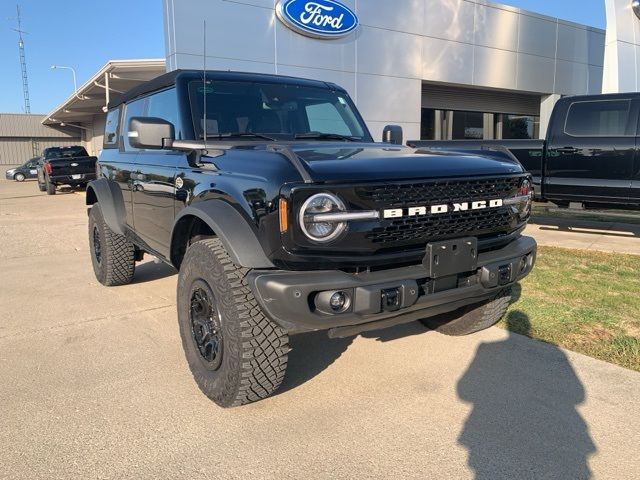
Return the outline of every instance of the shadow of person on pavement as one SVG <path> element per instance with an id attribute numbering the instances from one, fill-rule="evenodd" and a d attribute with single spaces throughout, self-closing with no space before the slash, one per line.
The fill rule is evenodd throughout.
<path id="1" fill-rule="evenodd" d="M 596 451 L 585 422 L 575 407 L 585 400 L 585 390 L 564 353 L 554 346 L 532 341 L 522 336 L 530 332 L 529 316 L 520 311 L 511 311 L 507 318 L 509 329 L 520 334 L 510 332 L 508 338 L 502 341 L 480 344 L 472 363 L 457 385 L 457 392 L 460 399 L 472 405 L 472 410 L 458 439 L 459 443 L 468 449 L 468 463 L 475 473 L 475 480 L 518 479 L 566 479 L 579 480 L 592 478 L 587 458 Z"/>

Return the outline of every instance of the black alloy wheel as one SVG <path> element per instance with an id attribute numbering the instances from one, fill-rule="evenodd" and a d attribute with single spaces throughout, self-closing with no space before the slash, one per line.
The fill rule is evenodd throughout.
<path id="1" fill-rule="evenodd" d="M 101 265 L 102 261 L 102 249 L 101 245 L 100 236 L 97 225 L 95 225 L 93 229 L 93 244 L 94 256 L 98 264 Z"/>
<path id="2" fill-rule="evenodd" d="M 189 316 L 190 320 L 192 336 L 195 345 L 206 368 L 211 371 L 217 371 L 222 363 L 223 343 L 223 338 L 221 320 L 221 316 L 216 304 L 215 298 L 211 289 L 203 280 L 200 279 L 195 281 L 191 291 Z"/>

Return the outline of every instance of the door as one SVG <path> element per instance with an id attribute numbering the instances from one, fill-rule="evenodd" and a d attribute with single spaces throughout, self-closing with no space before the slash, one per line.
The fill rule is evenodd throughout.
<path id="1" fill-rule="evenodd" d="M 135 225 L 133 211 L 133 204 L 134 174 L 137 168 L 136 163 L 137 158 L 140 151 L 132 147 L 128 140 L 128 125 L 131 117 L 143 115 L 146 102 L 144 98 L 129 103 L 125 105 L 123 114 L 121 115 L 122 123 L 119 128 L 120 135 L 115 137 L 109 131 L 112 125 L 107 117 L 107 126 L 105 132 L 105 146 L 118 138 L 119 150 L 104 149 L 100 158 L 101 165 L 104 169 L 105 162 L 102 160 L 106 158 L 111 158 L 115 165 L 113 172 L 109 172 L 109 178 L 118 183 L 123 196 L 126 214 L 126 222 L 130 229 L 135 232 Z"/>
<path id="2" fill-rule="evenodd" d="M 640 99 L 635 101 L 636 106 L 635 111 L 636 112 L 637 124 L 635 142 L 635 157 L 633 173 L 630 196 L 630 203 L 640 207 Z"/>
<path id="3" fill-rule="evenodd" d="M 38 159 L 31 159 L 26 165 L 25 163 L 25 167 L 27 170 L 25 174 L 27 178 L 33 178 L 37 177 L 37 173 Z"/>
<path id="4" fill-rule="evenodd" d="M 132 175 L 134 220 L 136 233 L 149 247 L 166 258 L 169 258 L 171 233 L 175 216 L 174 206 L 176 199 L 176 171 L 178 163 L 185 155 L 179 153 L 160 151 L 141 151 L 136 158 L 136 168 Z"/>
<path id="5" fill-rule="evenodd" d="M 553 125 L 547 151 L 545 186 L 545 194 L 548 198 L 580 202 L 624 203 L 629 200 L 636 147 L 635 133 L 637 126 L 637 114 L 634 102 L 629 98 L 614 99 L 567 102 L 563 107 L 565 111 L 555 115 L 555 119 L 566 119 L 563 125 Z"/>
<path id="6" fill-rule="evenodd" d="M 176 173 L 179 162 L 186 158 L 184 153 L 167 150 L 140 150 L 136 158 L 135 167 L 132 173 L 133 212 L 136 234 L 153 250 L 165 258 L 169 258 L 171 234 L 175 216 L 176 188 Z M 175 89 L 171 88 L 151 95 L 145 98 L 144 116 L 161 118 L 172 123 L 179 136 L 179 121 Z"/>

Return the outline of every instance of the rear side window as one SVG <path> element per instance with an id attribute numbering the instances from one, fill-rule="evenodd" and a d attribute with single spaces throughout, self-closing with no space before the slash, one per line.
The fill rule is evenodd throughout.
<path id="1" fill-rule="evenodd" d="M 117 146 L 118 142 L 118 133 L 120 114 L 120 109 L 116 109 L 108 112 L 106 120 L 104 138 L 103 144 L 105 148 L 113 148 Z"/>
<path id="2" fill-rule="evenodd" d="M 565 133 L 572 136 L 625 136 L 630 113 L 631 100 L 607 100 L 605 101 L 581 102 L 576 102 L 571 105 L 568 112 L 565 127 Z"/>

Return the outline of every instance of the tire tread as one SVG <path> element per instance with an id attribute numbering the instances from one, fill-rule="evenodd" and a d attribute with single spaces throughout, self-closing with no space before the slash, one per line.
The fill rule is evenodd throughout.
<path id="1" fill-rule="evenodd" d="M 248 285 L 246 278 L 249 269 L 235 265 L 218 238 L 210 238 L 196 242 L 189 247 L 183 263 L 198 261 L 198 256 L 210 254 L 221 268 L 219 273 L 210 272 L 216 276 L 215 281 L 228 284 L 229 297 L 220 299 L 224 311 L 234 313 L 227 321 L 238 320 L 236 325 L 231 325 L 225 331 L 225 344 L 234 349 L 231 361 L 231 368 L 222 373 L 227 375 L 221 389 L 208 389 L 209 382 L 205 376 L 192 369 L 193 376 L 203 392 L 221 406 L 226 407 L 240 406 L 266 398 L 278 389 L 285 377 L 289 347 L 287 332 L 269 319 L 262 310 Z"/>
<path id="2" fill-rule="evenodd" d="M 510 304 L 511 298 L 511 288 L 507 288 L 499 291 L 489 300 L 484 303 L 468 306 L 446 314 L 423 320 L 422 323 L 429 328 L 437 331 L 443 334 L 453 336 L 462 336 L 472 334 L 486 329 L 494 325 L 502 318 Z"/>
<path id="3" fill-rule="evenodd" d="M 89 235 L 92 236 L 92 220 L 102 232 L 102 238 L 104 242 L 103 251 L 103 265 L 100 267 L 102 272 L 96 271 L 96 275 L 101 283 L 106 286 L 119 286 L 131 283 L 135 272 L 135 246 L 127 238 L 112 231 L 106 223 L 103 218 L 99 204 L 95 204 L 91 209 L 89 227 Z"/>

